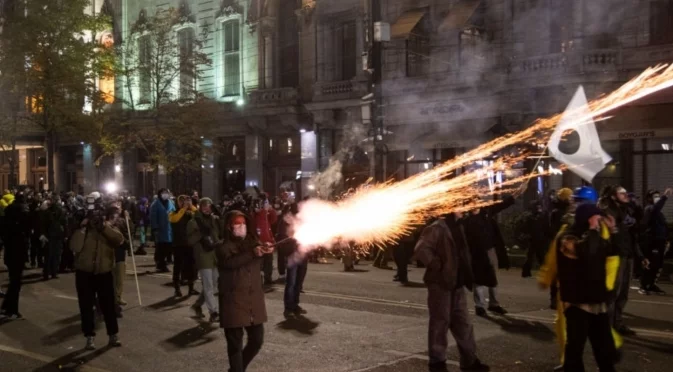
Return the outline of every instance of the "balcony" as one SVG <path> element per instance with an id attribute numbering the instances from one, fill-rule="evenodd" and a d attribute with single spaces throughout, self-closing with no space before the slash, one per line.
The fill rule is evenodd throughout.
<path id="1" fill-rule="evenodd" d="M 549 76 L 590 73 L 609 72 L 616 72 L 621 64 L 622 58 L 622 51 L 618 49 L 608 49 L 606 50 L 590 50 L 588 51 L 576 50 L 565 53 L 559 53 L 527 58 L 512 63 L 510 69 L 510 78 L 536 78 Z"/>
<path id="2" fill-rule="evenodd" d="M 265 89 L 252 91 L 248 93 L 248 103 L 260 107 L 271 107 L 278 106 L 293 105 L 297 103 L 298 95 L 296 88 L 288 87 L 290 88 L 285 88 Z"/>
<path id="3" fill-rule="evenodd" d="M 314 87 L 314 101 L 321 101 L 344 100 L 353 99 L 359 99 L 367 93 L 366 86 L 366 82 L 355 81 L 351 80 L 345 80 L 347 81 L 325 82 L 317 82 Z"/>

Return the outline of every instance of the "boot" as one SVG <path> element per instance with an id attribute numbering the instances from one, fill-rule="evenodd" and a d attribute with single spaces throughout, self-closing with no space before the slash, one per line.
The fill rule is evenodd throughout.
<path id="1" fill-rule="evenodd" d="M 181 291 L 180 285 L 178 284 L 174 284 L 175 291 L 174 295 L 176 298 L 180 298 L 184 296 L 183 295 Z"/>
<path id="2" fill-rule="evenodd" d="M 94 337 L 90 337 L 92 336 L 86 338 L 86 344 L 85 349 L 88 350 L 95 350 Z"/>
<path id="3" fill-rule="evenodd" d="M 200 293 L 194 289 L 194 284 L 193 282 L 189 282 L 188 287 L 189 285 L 189 291 L 188 293 L 190 296 L 195 295 L 199 295 Z"/>

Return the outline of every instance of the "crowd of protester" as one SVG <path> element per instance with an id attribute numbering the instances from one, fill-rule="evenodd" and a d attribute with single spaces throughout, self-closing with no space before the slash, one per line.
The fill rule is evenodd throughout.
<path id="1" fill-rule="evenodd" d="M 307 313 L 299 304 L 309 260 L 321 263 L 325 252 L 318 250 L 308 255 L 298 255 L 298 243 L 292 239 L 291 219 L 299 213 L 299 204 L 285 193 L 275 198 L 259 190 L 225 196 L 219 204 L 194 192 L 177 196 L 162 188 L 152 197 L 135 198 L 131 196 L 38 192 L 26 189 L 5 191 L 0 202 L 0 236 L 9 277 L 8 293 L 3 293 L 2 317 L 20 320 L 19 296 L 24 269 L 41 269 L 43 280 L 55 280 L 63 273 L 74 272 L 83 333 L 89 350 L 95 349 L 94 320 L 97 314 L 104 319 L 110 346 L 120 346 L 118 319 L 123 317 L 126 258 L 132 254 L 147 255 L 147 248 L 153 246 L 156 271 L 166 273 L 172 272 L 174 297 L 199 296 L 191 308 L 198 317 L 219 323 L 224 330 L 231 371 L 244 371 L 262 345 L 267 317 L 263 293 L 274 283 L 274 252 L 277 258 L 278 281 L 285 284 L 284 316 L 291 319 Z M 606 187 L 600 194 L 587 186 L 572 190 L 565 188 L 531 204 L 518 228 L 528 252 L 521 276 L 531 278 L 534 261 L 540 263 L 539 284 L 550 291 L 550 308 L 557 310 L 557 327 L 561 348 L 561 370 L 583 371 L 582 353 L 587 339 L 591 341 L 600 371 L 613 371 L 622 336 L 635 334 L 622 320 L 632 276 L 639 275 L 641 295 L 664 293 L 656 284 L 668 245 L 668 228 L 662 209 L 673 190 L 648 192 L 644 206 L 621 186 Z M 414 261 L 426 270 L 424 281 L 428 288 L 430 369 L 446 369 L 447 333 L 450 329 L 459 346 L 461 370 L 489 370 L 477 357 L 473 328 L 468 316 L 465 289 L 473 291 L 476 316 L 487 317 L 489 312 L 499 315 L 508 313 L 497 298 L 498 268 L 509 268 L 509 260 L 497 215 L 514 204 L 514 198 L 506 197 L 501 203 L 463 213 L 453 213 L 437 218 L 405 237 L 393 248 L 370 251 L 375 267 L 388 270 L 391 252 L 397 267 L 395 281 L 408 284 L 408 265 Z M 351 246 L 332 251 L 342 260 L 345 271 L 352 271 L 360 258 Z M 247 345 L 243 346 L 243 333 L 247 333 Z M 201 291 L 195 285 L 200 279 Z"/>

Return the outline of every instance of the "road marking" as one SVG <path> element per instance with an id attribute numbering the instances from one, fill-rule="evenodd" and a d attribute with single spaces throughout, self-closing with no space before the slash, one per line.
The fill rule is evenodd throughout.
<path id="1" fill-rule="evenodd" d="M 392 366 L 399 363 L 407 360 L 416 359 L 425 361 L 429 361 L 429 357 L 425 355 L 421 354 L 411 353 L 395 350 L 385 350 L 384 353 L 392 355 L 399 357 L 398 358 L 382 363 L 372 366 L 350 371 L 351 372 L 365 372 L 377 369 L 381 367 Z M 459 362 L 447 359 L 446 364 L 458 367 L 460 366 Z"/>
<path id="2" fill-rule="evenodd" d="M 32 359 L 42 362 L 47 363 L 51 363 L 58 359 L 56 359 L 43 355 L 3 345 L 0 345 L 0 351 L 2 351 Z M 78 366 L 78 371 L 85 372 L 112 372 L 107 370 L 106 370 L 85 365 Z M 62 366 L 58 366 L 59 368 Z"/>
<path id="3" fill-rule="evenodd" d="M 673 302 L 657 301 L 636 300 L 635 300 L 629 300 L 629 302 L 642 303 L 650 304 L 661 305 L 673 306 Z"/>
<path id="4" fill-rule="evenodd" d="M 58 294 L 53 296 L 55 297 L 65 299 L 78 301 L 78 298 L 76 297 L 64 295 Z"/>

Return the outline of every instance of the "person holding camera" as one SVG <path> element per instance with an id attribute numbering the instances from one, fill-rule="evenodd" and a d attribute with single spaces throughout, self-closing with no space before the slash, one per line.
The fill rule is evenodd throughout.
<path id="1" fill-rule="evenodd" d="M 118 336 L 118 326 L 115 305 L 115 294 L 114 281 L 112 272 L 115 265 L 115 255 L 117 248 L 121 246 L 125 240 L 123 233 L 115 225 L 115 218 L 118 218 L 119 212 L 116 207 L 103 211 L 99 205 L 95 210 L 91 211 L 82 222 L 83 229 L 76 233 L 71 240 L 71 248 L 75 254 L 76 288 L 80 311 L 82 330 L 86 339 L 86 350 L 94 350 L 95 326 L 94 306 L 98 306 L 104 318 L 109 339 L 109 346 L 117 347 L 121 346 Z"/>
<path id="2" fill-rule="evenodd" d="M 194 217 L 188 221 L 186 228 L 187 239 L 187 243 L 193 250 L 196 263 L 202 282 L 202 292 L 198 299 L 192 308 L 196 313 L 198 317 L 203 317 L 201 307 L 205 302 L 210 314 L 210 321 L 215 322 L 218 318 L 218 304 L 215 298 L 215 287 L 218 280 L 217 262 L 215 252 L 215 247 L 221 243 L 221 227 L 219 218 L 213 214 L 213 201 L 209 198 L 204 198 L 199 201 L 199 211 L 195 213 Z"/>
<path id="3" fill-rule="evenodd" d="M 188 295 L 196 295 L 200 294 L 194 288 L 194 282 L 197 276 L 195 267 L 194 256 L 194 252 L 188 242 L 187 227 L 198 209 L 192 204 L 192 199 L 186 195 L 181 195 L 178 198 L 179 211 L 169 213 L 169 219 L 172 225 L 173 235 L 173 248 L 175 261 L 173 269 L 173 282 L 175 293 L 175 297 L 179 298 L 183 296 L 181 289 L 181 279 L 187 281 L 189 290 Z"/>

